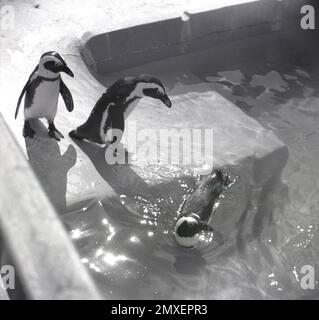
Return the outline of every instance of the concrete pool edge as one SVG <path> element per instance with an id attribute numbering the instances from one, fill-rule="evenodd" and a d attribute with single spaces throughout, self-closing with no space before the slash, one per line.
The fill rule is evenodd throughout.
<path id="1" fill-rule="evenodd" d="M 109 32 L 94 35 L 87 33 L 83 36 L 81 52 L 86 65 L 96 74 L 111 74 L 116 72 L 152 62 L 165 59 L 179 55 L 185 55 L 222 45 L 226 45 L 232 42 L 262 35 L 269 35 L 294 29 L 299 23 L 301 6 L 310 2 L 305 0 L 282 1 L 272 0 L 259 0 L 251 2 L 224 7 L 208 11 L 195 12 L 189 11 L 180 16 L 134 26 L 122 29 L 115 29 Z"/>

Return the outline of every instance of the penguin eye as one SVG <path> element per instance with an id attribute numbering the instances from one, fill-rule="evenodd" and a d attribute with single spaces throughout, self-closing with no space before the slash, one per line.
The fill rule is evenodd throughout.
<path id="1" fill-rule="evenodd" d="M 154 91 L 155 90 L 147 88 L 143 90 L 143 93 L 148 96 L 152 96 L 152 95 Z"/>
<path id="2" fill-rule="evenodd" d="M 56 64 L 52 61 L 49 61 L 44 63 L 44 67 L 49 70 L 51 70 L 55 65 Z"/>
<path id="3" fill-rule="evenodd" d="M 49 61 L 45 63 L 44 62 L 44 67 L 49 70 L 55 72 L 61 65 L 61 63 L 53 61 Z"/>
<path id="4" fill-rule="evenodd" d="M 151 88 L 147 88 L 143 90 L 143 93 L 147 96 L 154 97 L 154 98 L 158 97 L 159 93 L 159 91 L 160 90 Z"/>

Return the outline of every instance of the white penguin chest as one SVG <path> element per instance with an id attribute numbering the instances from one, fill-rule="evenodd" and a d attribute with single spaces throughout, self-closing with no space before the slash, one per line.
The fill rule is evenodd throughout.
<path id="1" fill-rule="evenodd" d="M 55 81 L 44 81 L 39 84 L 34 93 L 33 99 L 32 103 L 29 108 L 25 108 L 25 118 L 45 118 L 49 120 L 53 120 L 57 112 L 58 99 L 59 95 L 60 85 L 60 80 L 58 79 Z"/>

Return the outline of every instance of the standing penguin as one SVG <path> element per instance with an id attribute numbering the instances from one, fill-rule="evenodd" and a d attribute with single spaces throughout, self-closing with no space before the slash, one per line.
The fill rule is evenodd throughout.
<path id="1" fill-rule="evenodd" d="M 180 215 L 179 215 L 175 225 L 175 238 L 177 243 L 181 246 L 187 248 L 191 248 L 199 242 L 199 233 L 202 231 L 214 232 L 214 229 L 208 224 L 213 212 L 215 204 L 221 195 L 224 189 L 231 185 L 232 182 L 227 174 L 224 175 L 220 169 L 219 169 L 204 177 L 193 193 L 186 199 L 182 205 Z"/>
<path id="2" fill-rule="evenodd" d="M 82 140 L 85 139 L 101 144 L 108 143 L 120 142 L 124 131 L 125 120 L 135 107 L 140 99 L 146 96 L 161 100 L 166 106 L 170 108 L 172 104 L 166 93 L 163 85 L 159 80 L 154 77 L 146 75 L 142 75 L 138 77 L 128 77 L 119 80 L 110 86 L 97 102 L 86 122 L 74 130 L 69 133 L 70 137 Z M 119 133 L 116 137 L 114 133 L 117 129 Z"/>
<path id="3" fill-rule="evenodd" d="M 58 98 L 60 93 L 65 103 L 66 107 L 69 112 L 73 111 L 74 105 L 72 95 L 60 76 L 60 72 L 64 72 L 70 76 L 74 77 L 73 73 L 69 68 L 59 53 L 52 51 L 43 54 L 40 59 L 39 63 L 30 76 L 21 93 L 18 102 L 15 114 L 15 118 L 17 118 L 18 113 L 22 99 L 25 94 L 24 107 L 24 117 L 25 119 L 23 131 L 23 136 L 33 138 L 35 132 L 30 125 L 30 119 L 46 118 L 48 122 L 48 132 L 50 137 L 60 140 L 64 136 L 55 128 L 54 121 L 57 112 Z"/>

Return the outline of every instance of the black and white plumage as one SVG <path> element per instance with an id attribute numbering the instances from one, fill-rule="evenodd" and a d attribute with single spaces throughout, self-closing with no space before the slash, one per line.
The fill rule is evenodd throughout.
<path id="1" fill-rule="evenodd" d="M 55 128 L 54 121 L 57 111 L 59 93 L 61 94 L 66 106 L 67 110 L 71 112 L 74 107 L 73 99 L 71 93 L 63 81 L 60 75 L 60 72 L 64 72 L 70 76 L 74 77 L 73 73 L 69 68 L 59 53 L 52 51 L 51 52 L 47 52 L 42 55 L 38 64 L 30 76 L 21 93 L 16 107 L 15 118 L 17 117 L 23 97 L 25 97 L 24 102 L 24 115 L 25 121 L 23 131 L 23 136 L 33 138 L 35 133 L 30 124 L 30 120 L 33 119 L 46 118 L 49 125 L 49 136 L 59 140 L 64 136 Z"/>
<path id="2" fill-rule="evenodd" d="M 170 108 L 172 104 L 166 93 L 163 85 L 159 80 L 154 77 L 146 75 L 142 75 L 138 77 L 127 77 L 119 80 L 112 84 L 100 98 L 95 105 L 91 113 L 86 122 L 68 134 L 73 138 L 80 139 L 80 140 L 85 139 L 101 144 L 108 143 L 120 142 L 121 139 L 124 132 L 125 120 L 133 110 L 140 99 L 146 96 L 161 100 L 166 106 Z M 115 135 L 112 133 L 117 129 L 120 134 Z"/>
<path id="3" fill-rule="evenodd" d="M 175 225 L 175 231 L 174 233 L 176 241 L 179 245 L 185 248 L 191 248 L 197 244 L 199 240 L 199 233 L 202 231 L 215 232 L 209 224 L 215 206 L 224 189 L 232 184 L 228 175 L 223 173 L 219 168 L 203 178 L 195 190 L 189 195 L 181 206 L 181 210 Z"/>

